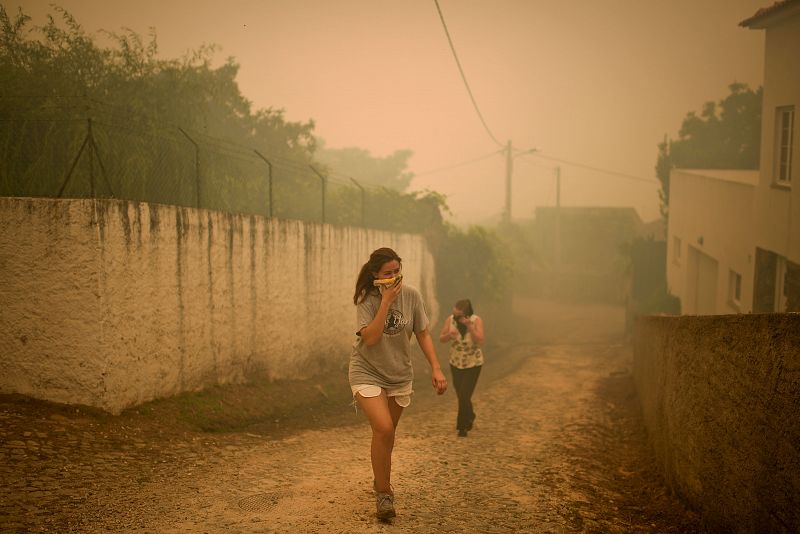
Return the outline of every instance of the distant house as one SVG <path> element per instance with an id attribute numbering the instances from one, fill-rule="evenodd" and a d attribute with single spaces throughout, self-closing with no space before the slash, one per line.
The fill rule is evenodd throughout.
<path id="1" fill-rule="evenodd" d="M 657 241 L 666 241 L 666 228 L 663 219 L 659 218 L 648 223 L 644 223 L 640 229 L 639 234 L 641 238 Z"/>
<path id="2" fill-rule="evenodd" d="M 765 60 L 762 123 L 760 178 L 755 191 L 755 263 L 753 305 L 753 312 L 788 311 L 800 311 L 800 156 L 800 137 L 797 124 L 797 111 L 800 107 L 800 0 L 784 0 L 762 9 L 739 24 L 744 27 L 765 30 Z"/>
<path id="3" fill-rule="evenodd" d="M 543 293 L 576 299 L 612 302 L 620 302 L 624 300 L 626 260 L 623 256 L 623 247 L 641 234 L 643 224 L 635 209 L 628 207 L 572 207 L 537 207 L 535 212 L 534 243 L 539 255 L 536 276 L 537 285 Z"/>
<path id="4" fill-rule="evenodd" d="M 667 278 L 669 291 L 681 299 L 683 314 L 709 314 L 800 311 L 800 174 L 796 160 L 800 150 L 795 115 L 800 100 L 800 0 L 785 0 L 762 9 L 739 25 L 766 30 L 765 67 L 763 90 L 760 171 L 750 171 L 674 169 L 670 175 L 670 212 L 667 241 Z"/>

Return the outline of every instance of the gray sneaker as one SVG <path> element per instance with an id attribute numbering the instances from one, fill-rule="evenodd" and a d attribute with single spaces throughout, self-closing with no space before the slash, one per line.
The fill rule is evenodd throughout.
<path id="1" fill-rule="evenodd" d="M 376 506 L 377 508 L 376 517 L 383 520 L 395 517 L 396 513 L 394 507 L 394 496 L 388 493 L 376 493 Z"/>

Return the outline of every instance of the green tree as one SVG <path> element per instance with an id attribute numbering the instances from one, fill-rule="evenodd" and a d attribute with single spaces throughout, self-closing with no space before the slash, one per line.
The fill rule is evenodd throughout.
<path id="1" fill-rule="evenodd" d="M 178 59 L 159 59 L 156 32 L 152 29 L 146 39 L 128 29 L 119 33 L 103 31 L 111 45 L 101 47 L 66 10 L 55 6 L 44 25 L 35 27 L 21 9 L 12 16 L 0 4 L 0 118 L 0 196 L 54 196 L 65 186 L 64 197 L 104 196 L 190 206 L 200 201 L 205 208 L 266 215 L 272 203 L 274 217 L 321 220 L 323 183 L 309 165 L 340 177 L 339 184 L 329 181 L 325 201 L 325 222 L 366 225 L 398 231 L 419 232 L 442 223 L 441 209 L 447 209 L 442 198 L 431 192 L 403 194 L 412 176 L 406 169 L 411 152 L 402 149 L 384 158 L 373 158 L 367 151 L 354 148 L 321 152 L 322 160 L 315 162 L 314 122 L 289 122 L 280 108 L 255 109 L 242 94 L 236 82 L 239 66 L 232 57 L 219 66 L 212 64 L 216 46 L 204 46 Z M 340 175 L 350 175 L 368 185 L 364 198 L 355 186 Z M 94 145 L 84 152 L 82 146 L 91 129 Z M 254 150 L 268 157 L 270 167 Z M 274 182 L 269 188 L 269 168 Z"/>
<path id="2" fill-rule="evenodd" d="M 355 147 L 351 147 L 336 149 L 326 147 L 323 142 L 319 141 L 315 153 L 315 159 L 334 169 L 339 173 L 353 178 L 362 183 L 390 188 L 400 191 L 406 190 L 414 175 L 407 170 L 408 160 L 413 154 L 411 150 L 398 150 L 385 157 L 375 157 L 367 150 Z"/>
<path id="3" fill-rule="evenodd" d="M 130 30 L 122 33 L 104 31 L 114 45 L 106 48 L 99 46 L 65 9 L 53 7 L 59 16 L 48 15 L 48 22 L 43 26 L 30 27 L 30 18 L 20 10 L 12 19 L 0 4 L 0 96 L 5 97 L 0 105 L 7 111 L 21 103 L 8 97 L 24 97 L 23 106 L 29 111 L 58 112 L 62 117 L 73 113 L 84 114 L 80 107 L 91 103 L 100 107 L 96 112 L 135 124 L 154 121 L 179 125 L 190 130 L 214 132 L 215 136 L 236 141 L 248 141 L 279 151 L 282 155 L 308 158 L 314 149 L 313 122 L 293 123 L 284 121 L 283 110 L 269 109 L 253 110 L 252 105 L 241 93 L 235 80 L 239 67 L 232 57 L 215 69 L 211 65 L 216 46 L 204 46 L 178 59 L 159 59 L 155 30 L 151 29 L 148 42 Z M 79 105 L 61 100 L 66 96 L 81 96 L 84 100 Z"/>
<path id="4" fill-rule="evenodd" d="M 133 32 L 105 32 L 112 44 L 106 48 L 98 45 L 66 10 L 56 7 L 43 26 L 34 26 L 21 10 L 12 18 L 0 4 L 0 114 L 5 120 L 0 136 L 3 157 L 0 166 L 0 190 L 4 194 L 53 195 L 87 133 L 86 119 L 92 118 L 97 149 L 102 153 L 115 196 L 192 206 L 197 194 L 194 148 L 177 127 L 190 134 L 202 151 L 204 206 L 219 209 L 262 212 L 266 196 L 265 166 L 251 150 L 258 149 L 275 160 L 278 176 L 283 179 L 283 201 L 303 204 L 313 183 L 296 170 L 311 161 L 315 143 L 313 122 L 286 122 L 281 109 L 255 109 L 241 93 L 235 79 L 239 66 L 232 57 L 219 67 L 211 66 L 215 47 L 203 47 L 178 59 L 159 59 L 154 29 L 147 40 Z M 88 192 L 75 190 L 69 194 L 82 197 Z M 84 156 L 80 162 L 84 168 L 91 159 Z M 296 183 L 284 188 L 288 176 Z M 76 172 L 87 172 L 78 165 Z"/>
<path id="5" fill-rule="evenodd" d="M 659 192 L 662 216 L 666 219 L 669 205 L 669 173 L 672 168 L 723 169 L 759 169 L 762 87 L 752 91 L 746 84 L 734 83 L 729 86 L 730 94 L 717 103 L 710 101 L 705 103 L 699 115 L 694 111 L 687 113 L 676 140 L 665 138 L 658 146 L 658 154 L 655 169 L 662 188 Z"/>
<path id="6" fill-rule="evenodd" d="M 445 224 L 427 238 L 436 258 L 436 273 L 438 293 L 441 302 L 446 305 L 462 298 L 470 298 L 476 303 L 491 303 L 510 302 L 510 292 L 515 269 L 515 257 L 496 231 L 480 226 L 473 226 L 463 230 L 450 224 Z"/>

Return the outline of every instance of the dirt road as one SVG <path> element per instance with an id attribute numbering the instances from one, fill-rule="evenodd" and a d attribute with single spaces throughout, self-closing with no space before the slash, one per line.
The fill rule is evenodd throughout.
<path id="1" fill-rule="evenodd" d="M 50 473 L 18 458 L 16 465 L 32 472 L 2 473 L 12 478 L 1 509 L 13 530 L 175 532 L 699 532 L 697 518 L 666 492 L 649 456 L 630 375 L 630 352 L 621 339 L 622 310 L 603 307 L 562 307 L 522 301 L 519 311 L 527 316 L 538 342 L 504 349 L 522 364 L 500 378 L 480 382 L 475 395 L 476 422 L 467 439 L 455 436 L 455 394 L 437 398 L 421 395 L 403 415 L 398 432 L 393 471 L 398 517 L 387 524 L 375 520 L 369 454 L 370 431 L 361 414 L 353 414 L 352 425 L 303 432 L 275 440 L 244 432 L 210 436 L 200 434 L 131 444 L 85 455 L 85 461 L 44 462 Z M 13 415 L 4 414 L 4 423 L 13 421 Z"/>

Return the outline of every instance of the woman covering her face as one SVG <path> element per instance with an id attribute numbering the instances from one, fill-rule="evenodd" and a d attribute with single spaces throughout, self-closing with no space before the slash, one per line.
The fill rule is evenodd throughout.
<path id="1" fill-rule="evenodd" d="M 355 401 L 366 415 L 372 429 L 371 460 L 374 477 L 373 487 L 376 496 L 377 518 L 387 519 L 395 516 L 394 495 L 390 482 L 392 453 L 397 425 L 403 410 L 411 401 L 413 375 L 410 352 L 410 338 L 414 334 L 431 367 L 432 384 L 439 395 L 445 392 L 447 383 L 439 364 L 428 328 L 429 322 L 419 290 L 402 283 L 401 259 L 391 248 L 381 248 L 374 251 L 361 269 L 356 282 L 354 301 L 357 307 L 357 340 L 352 351 L 349 366 L 349 381 Z"/>
<path id="2" fill-rule="evenodd" d="M 449 361 L 453 379 L 453 383 L 458 399 L 457 431 L 459 437 L 466 437 L 468 432 L 472 429 L 475 418 L 472 402 L 472 397 L 484 360 L 483 352 L 480 347 L 485 341 L 483 322 L 481 318 L 475 314 L 470 300 L 464 299 L 455 303 L 452 315 L 447 318 L 440 333 L 440 341 L 444 343 L 449 342 L 450 348 Z"/>

